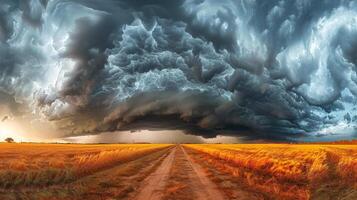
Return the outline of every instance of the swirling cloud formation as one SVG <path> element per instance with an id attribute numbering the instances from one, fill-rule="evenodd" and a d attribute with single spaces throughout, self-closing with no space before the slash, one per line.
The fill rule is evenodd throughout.
<path id="1" fill-rule="evenodd" d="M 356 133 L 357 119 L 357 5 L 356 1 L 278 0 L 265 1 L 247 0 L 236 1 L 232 0 L 137 0 L 133 1 L 117 0 L 35 0 L 23 1 L 3 0 L 0 5 L 0 92 L 19 103 L 28 105 L 29 111 L 57 124 L 58 128 L 66 131 L 71 135 L 130 129 L 181 129 L 189 133 L 210 137 L 227 131 L 231 134 L 243 134 L 252 138 L 280 138 L 303 137 L 313 133 L 332 134 L 336 132 Z"/>

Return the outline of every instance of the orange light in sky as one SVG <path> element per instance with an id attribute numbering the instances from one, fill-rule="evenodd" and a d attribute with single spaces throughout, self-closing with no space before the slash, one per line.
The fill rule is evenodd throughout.
<path id="1" fill-rule="evenodd" d="M 21 134 L 22 132 L 21 128 L 19 128 L 17 124 L 14 122 L 2 122 L 4 123 L 0 123 L 0 141 L 3 141 L 5 138 L 10 137 L 16 140 L 18 140 L 22 138 Z"/>

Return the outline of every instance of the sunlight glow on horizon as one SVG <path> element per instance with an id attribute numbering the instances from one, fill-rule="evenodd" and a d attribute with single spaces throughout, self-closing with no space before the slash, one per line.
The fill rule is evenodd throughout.
<path id="1" fill-rule="evenodd" d="M 14 139 L 15 141 L 17 140 L 21 140 L 23 138 L 22 135 L 23 130 L 19 127 L 13 122 L 5 122 L 0 124 L 0 141 L 2 141 L 6 138 L 10 137 Z"/>

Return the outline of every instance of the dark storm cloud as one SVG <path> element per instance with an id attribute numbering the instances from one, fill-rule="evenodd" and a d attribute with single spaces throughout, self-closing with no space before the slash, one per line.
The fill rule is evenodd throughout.
<path id="1" fill-rule="evenodd" d="M 64 0 L 33 0 L 29 1 L 5 1 L 0 6 L 0 91 L 11 96 L 19 103 L 29 105 L 31 111 L 54 122 L 61 129 L 68 131 L 71 135 L 120 130 L 151 129 L 181 129 L 188 133 L 211 137 L 217 134 L 242 134 L 252 138 L 279 139 L 305 136 L 313 132 L 328 134 L 339 128 L 355 129 L 357 84 L 356 63 L 357 5 L 352 1 L 315 1 L 307 0 L 285 1 L 182 0 L 178 1 L 156 0 L 137 0 L 133 1 L 115 0 Z"/>
<path id="2" fill-rule="evenodd" d="M 23 114 L 23 106 L 19 103 L 17 103 L 13 96 L 0 91 L 0 113 L 5 115 L 2 120 L 3 121 L 8 120 L 6 119 L 12 118 L 9 116 L 18 116 L 22 114 Z M 4 109 L 6 113 L 1 113 L 1 109 Z M 2 107 L 4 108 L 1 108 Z"/>

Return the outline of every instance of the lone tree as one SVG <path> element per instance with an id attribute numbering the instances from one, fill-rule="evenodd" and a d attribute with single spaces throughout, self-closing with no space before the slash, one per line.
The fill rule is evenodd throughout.
<path id="1" fill-rule="evenodd" d="M 9 137 L 4 140 L 8 143 L 13 143 L 14 141 L 14 139 L 10 137 Z"/>

